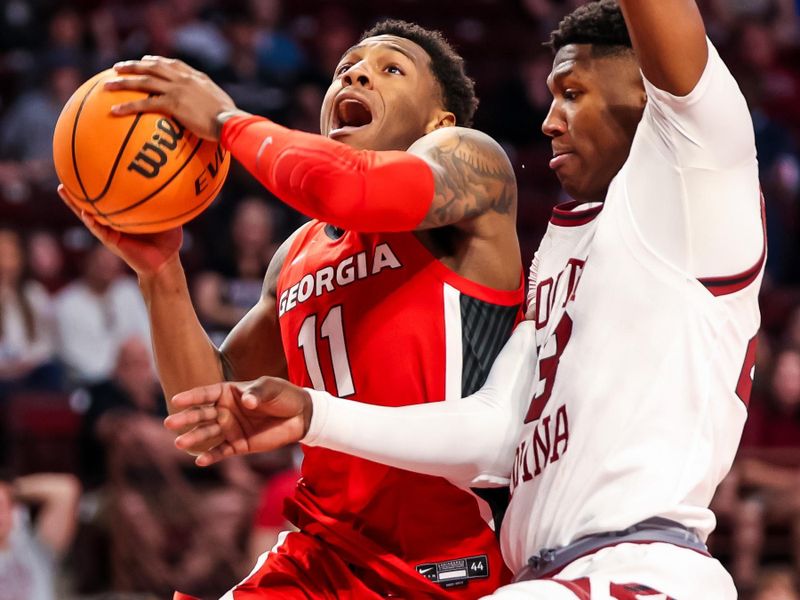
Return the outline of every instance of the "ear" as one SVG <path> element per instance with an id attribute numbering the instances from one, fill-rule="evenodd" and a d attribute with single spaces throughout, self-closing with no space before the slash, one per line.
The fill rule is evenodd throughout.
<path id="1" fill-rule="evenodd" d="M 441 110 L 436 112 L 427 124 L 425 130 L 426 134 L 443 127 L 451 127 L 456 125 L 456 119 L 454 113 L 447 111 Z"/>

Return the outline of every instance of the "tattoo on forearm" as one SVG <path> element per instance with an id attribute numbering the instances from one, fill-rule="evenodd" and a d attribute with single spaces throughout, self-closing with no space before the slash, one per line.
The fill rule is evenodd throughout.
<path id="1" fill-rule="evenodd" d="M 498 152 L 489 152 L 467 134 L 460 133 L 431 149 L 428 156 L 441 167 L 435 170 L 435 194 L 434 201 L 423 225 L 429 227 L 438 227 L 470 219 L 490 211 L 507 215 L 513 210 L 516 197 L 516 181 L 505 156 Z"/>

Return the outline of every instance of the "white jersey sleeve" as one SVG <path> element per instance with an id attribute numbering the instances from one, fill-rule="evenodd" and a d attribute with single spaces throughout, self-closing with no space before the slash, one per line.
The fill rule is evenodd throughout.
<path id="1" fill-rule="evenodd" d="M 532 395 L 536 360 L 535 323 L 526 321 L 519 324 L 495 361 L 484 386 L 477 392 L 468 397 L 450 401 L 397 407 L 378 406 L 341 399 L 324 392 L 309 389 L 313 402 L 313 415 L 308 433 L 301 443 L 312 446 L 320 446 L 391 466 L 425 474 L 444 477 L 460 487 L 492 487 L 508 485 L 515 452 L 525 411 Z"/>
<path id="2" fill-rule="evenodd" d="M 648 101 L 625 169 L 621 172 L 629 197 L 635 199 L 629 208 L 640 235 L 656 254 L 682 271 L 699 278 L 731 275 L 746 270 L 759 261 L 764 245 L 758 181 L 753 175 L 757 168 L 752 121 L 744 98 L 737 84 L 712 44 L 708 41 L 708 63 L 695 89 L 686 96 L 678 97 L 661 90 L 645 79 L 644 83 Z"/>

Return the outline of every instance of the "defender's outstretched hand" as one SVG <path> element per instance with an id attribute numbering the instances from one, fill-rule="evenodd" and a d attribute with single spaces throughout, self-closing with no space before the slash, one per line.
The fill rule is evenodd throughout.
<path id="1" fill-rule="evenodd" d="M 240 383 L 226 382 L 197 388 L 175 395 L 172 400 L 173 407 L 181 410 L 165 418 L 165 426 L 175 432 L 184 432 L 175 439 L 175 446 L 192 454 L 199 454 L 195 461 L 198 466 L 208 466 L 230 456 L 269 451 L 301 440 L 308 430 L 312 414 L 311 396 L 303 389 L 279 378 L 262 377 L 254 381 Z"/>

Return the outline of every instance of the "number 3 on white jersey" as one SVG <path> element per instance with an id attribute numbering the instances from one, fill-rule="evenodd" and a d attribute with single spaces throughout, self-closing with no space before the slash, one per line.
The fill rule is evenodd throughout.
<path id="1" fill-rule="evenodd" d="M 317 350 L 316 314 L 309 315 L 303 322 L 298 334 L 298 347 L 302 349 L 308 374 L 315 390 L 328 391 L 340 397 L 345 397 L 355 393 L 343 329 L 342 305 L 332 307 L 322 322 L 320 329 L 320 338 L 327 338 L 331 354 L 331 359 L 335 379 L 336 391 L 326 390 Z"/>

